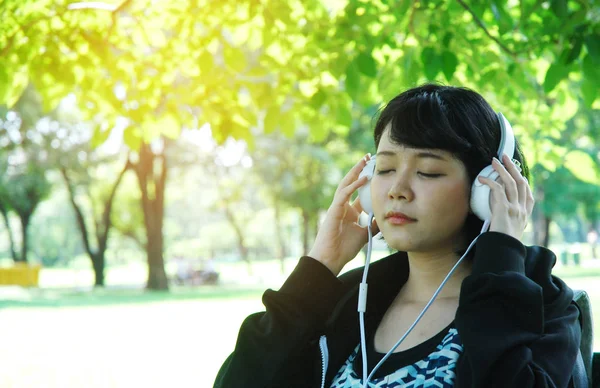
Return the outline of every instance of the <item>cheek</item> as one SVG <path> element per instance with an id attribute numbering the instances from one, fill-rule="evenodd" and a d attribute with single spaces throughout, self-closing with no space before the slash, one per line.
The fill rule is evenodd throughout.
<path id="1" fill-rule="evenodd" d="M 470 195 L 470 185 L 466 182 L 453 182 L 451 183 L 438 185 L 424 184 L 413 187 L 415 198 L 411 208 L 416 211 L 422 216 L 430 216 L 435 215 L 436 219 L 452 223 L 464 219 L 469 211 Z M 371 196 L 375 218 L 382 218 L 386 210 L 386 206 L 388 195 L 390 189 L 385 180 L 380 177 L 374 177 L 371 182 Z"/>
<path id="2" fill-rule="evenodd" d="M 435 209 L 436 212 L 441 215 L 445 215 L 449 218 L 453 219 L 465 217 L 469 210 L 470 204 L 470 188 L 468 188 L 464 185 L 457 184 L 455 185 L 448 186 L 437 191 L 430 197 L 432 201 L 428 201 L 430 209 Z"/>
<path id="3" fill-rule="evenodd" d="M 383 183 L 379 177 L 373 177 L 371 184 L 371 194 L 372 202 L 374 213 L 376 218 L 381 217 L 381 213 L 385 211 L 385 201 L 387 197 L 388 189 L 384 187 Z"/>

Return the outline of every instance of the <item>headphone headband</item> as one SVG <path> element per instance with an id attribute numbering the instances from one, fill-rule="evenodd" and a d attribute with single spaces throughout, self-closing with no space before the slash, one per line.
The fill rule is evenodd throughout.
<path id="1" fill-rule="evenodd" d="M 499 160 L 502 160 L 502 155 L 505 154 L 512 159 L 514 158 L 515 148 L 515 140 L 514 135 L 511 124 L 508 121 L 503 115 L 502 113 L 498 112 L 497 114 L 500 125 L 500 130 L 501 136 L 500 143 L 498 151 L 498 156 Z"/>

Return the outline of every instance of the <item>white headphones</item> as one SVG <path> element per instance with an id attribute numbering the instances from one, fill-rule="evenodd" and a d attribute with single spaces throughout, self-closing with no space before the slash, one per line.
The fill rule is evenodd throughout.
<path id="1" fill-rule="evenodd" d="M 473 213 L 483 221 L 491 219 L 490 201 L 490 187 L 478 181 L 478 177 L 482 176 L 493 180 L 497 179 L 499 175 L 490 164 L 480 171 L 472 185 L 471 192 L 470 206 Z M 502 155 L 506 153 L 512 160 L 515 150 L 515 139 L 511 124 L 507 120 L 501 113 L 496 113 L 500 124 L 501 134 L 500 143 L 497 154 L 498 158 L 502 163 Z M 373 212 L 370 188 L 370 182 L 358 189 L 361 205 L 366 214 L 370 214 Z M 359 177 L 368 176 L 369 182 L 374 174 L 376 162 L 376 158 L 372 157 L 362 171 Z M 513 160 L 520 169 L 517 160 L 513 159 Z"/>
<path id="2" fill-rule="evenodd" d="M 494 180 L 498 178 L 499 174 L 494 170 L 491 164 L 483 169 L 478 175 L 473 183 L 471 190 L 471 198 L 470 202 L 471 210 L 483 221 L 491 219 L 490 200 L 490 187 L 480 182 L 478 178 L 481 176 Z M 505 154 L 512 159 L 520 170 L 519 162 L 514 159 L 515 145 L 515 139 L 511 124 L 507 120 L 502 113 L 497 113 L 501 131 L 501 138 L 498 150 L 498 159 L 502 164 L 502 156 Z"/>
<path id="3" fill-rule="evenodd" d="M 367 255 L 362 280 L 359 287 L 358 307 L 360 326 L 362 358 L 363 364 L 363 387 L 367 387 L 369 381 L 380 366 L 385 361 L 410 333 L 431 305 L 443 287 L 477 241 L 478 236 L 472 241 L 461 258 L 457 262 L 449 272 L 418 317 L 405 333 L 372 370 L 369 375 L 367 368 L 366 339 L 365 335 L 364 316 L 366 309 L 367 290 L 368 290 L 367 278 L 372 246 L 372 236 L 371 225 L 373 218 L 373 212 L 369 182 L 358 189 L 361 205 L 364 211 L 369 214 L 369 219 L 367 224 L 369 237 Z M 490 163 L 479 173 L 472 184 L 470 206 L 475 215 L 485 222 L 479 234 L 486 232 L 490 224 L 491 215 L 490 204 L 490 187 L 479 182 L 478 177 L 483 176 L 495 180 L 499 175 Z M 501 131 L 501 137 L 498 152 L 498 158 L 501 162 L 504 153 L 513 159 L 515 149 L 515 140 L 511 125 L 501 113 L 497 113 Z M 358 177 L 367 176 L 370 182 L 375 170 L 376 158 L 372 157 L 363 169 Z M 515 163 L 520 170 L 518 162 L 512 159 Z"/>

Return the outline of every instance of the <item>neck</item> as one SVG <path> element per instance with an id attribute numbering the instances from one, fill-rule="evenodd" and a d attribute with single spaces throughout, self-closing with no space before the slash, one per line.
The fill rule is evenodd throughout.
<path id="1" fill-rule="evenodd" d="M 403 299 L 415 302 L 428 302 L 460 257 L 455 253 L 451 251 L 449 252 L 426 253 L 420 252 L 409 252 L 408 257 L 410 270 L 408 280 L 402 289 Z M 471 263 L 464 259 L 444 286 L 436 299 L 458 299 L 463 279 L 471 273 Z"/>

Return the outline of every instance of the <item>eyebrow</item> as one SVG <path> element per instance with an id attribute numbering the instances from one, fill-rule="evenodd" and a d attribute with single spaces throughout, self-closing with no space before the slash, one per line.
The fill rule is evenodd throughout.
<path id="1" fill-rule="evenodd" d="M 445 161 L 448 159 L 443 156 L 436 153 L 434 153 L 430 151 L 418 151 L 420 152 L 416 153 L 416 157 L 421 158 L 430 158 Z M 381 151 L 376 154 L 378 157 L 379 155 L 384 156 L 396 156 L 397 153 L 392 151 Z"/>

